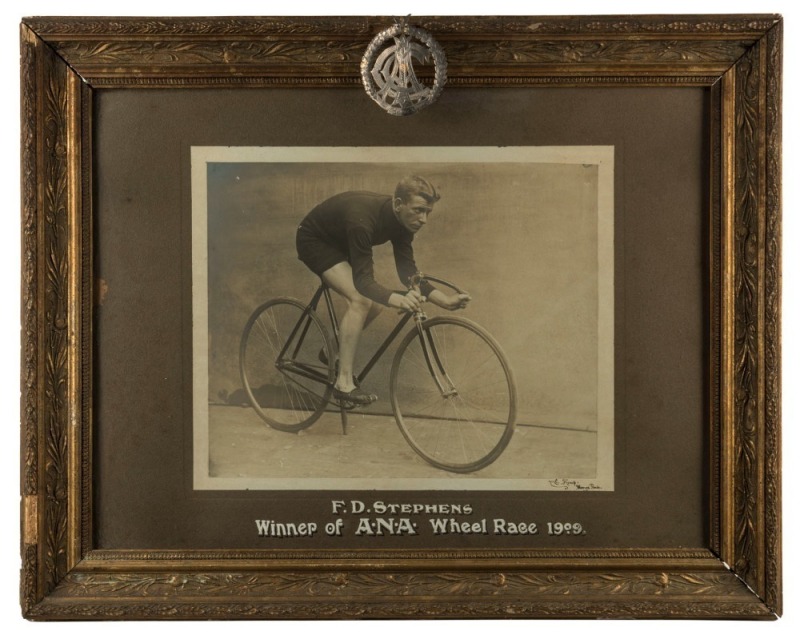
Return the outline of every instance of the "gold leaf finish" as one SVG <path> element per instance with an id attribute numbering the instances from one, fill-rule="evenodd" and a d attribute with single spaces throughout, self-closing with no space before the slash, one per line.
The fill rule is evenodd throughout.
<path id="1" fill-rule="evenodd" d="M 781 524 L 780 520 L 781 498 L 781 447 L 780 430 L 781 408 L 781 364 L 780 360 L 781 340 L 781 260 L 780 256 L 781 234 L 781 157 L 782 150 L 781 115 L 782 58 L 781 54 L 782 24 L 777 24 L 767 34 L 766 66 L 769 71 L 766 81 L 766 118 L 765 141 L 766 162 L 765 293 L 765 441 L 764 445 L 765 463 L 765 509 L 766 559 L 765 568 L 766 602 L 780 613 L 782 606 L 779 590 L 781 574 Z"/>
<path id="2" fill-rule="evenodd" d="M 722 572 L 693 574 L 660 572 L 554 573 L 530 574 L 507 571 L 481 574 L 390 573 L 334 572 L 318 574 L 277 573 L 273 574 L 255 573 L 195 574 L 189 573 L 95 575 L 91 574 L 70 574 L 53 597 L 81 597 L 90 589 L 93 596 L 132 597 L 147 597 L 197 596 L 206 597 L 244 596 L 298 599 L 304 597 L 335 597 L 356 593 L 360 596 L 378 595 L 413 596 L 490 596 L 497 597 L 526 595 L 580 596 L 586 594 L 630 596 L 707 595 L 745 598 L 747 594 L 732 576 Z"/>
<path id="3" fill-rule="evenodd" d="M 68 69 L 50 53 L 42 53 L 44 75 L 40 90 L 41 123 L 40 158 L 42 162 L 43 186 L 40 191 L 39 212 L 41 216 L 44 251 L 40 274 L 43 286 L 41 318 L 45 330 L 40 367 L 44 404 L 44 434 L 40 437 L 42 444 L 44 529 L 42 542 L 45 592 L 51 591 L 66 574 L 67 496 L 68 467 L 67 458 L 67 369 L 69 353 L 67 312 L 69 300 L 67 287 L 70 267 L 77 263 L 69 263 L 67 200 L 69 187 L 67 175 L 67 77 Z"/>

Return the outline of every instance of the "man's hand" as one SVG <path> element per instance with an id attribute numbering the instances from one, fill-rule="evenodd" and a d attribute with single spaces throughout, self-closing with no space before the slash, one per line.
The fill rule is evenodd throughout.
<path id="1" fill-rule="evenodd" d="M 463 294 L 453 294 L 448 296 L 448 306 L 444 307 L 452 311 L 466 308 L 467 304 L 472 300 L 471 296 L 461 293 Z"/>
<path id="2" fill-rule="evenodd" d="M 465 308 L 472 298 L 469 294 L 463 293 L 446 294 L 439 290 L 433 290 L 429 296 L 429 300 L 438 306 L 445 309 L 452 311 Z"/>
<path id="3" fill-rule="evenodd" d="M 405 311 L 416 311 L 421 310 L 421 306 L 425 299 L 415 288 L 403 295 L 396 293 L 392 293 L 389 298 L 389 306 L 395 308 Z"/>

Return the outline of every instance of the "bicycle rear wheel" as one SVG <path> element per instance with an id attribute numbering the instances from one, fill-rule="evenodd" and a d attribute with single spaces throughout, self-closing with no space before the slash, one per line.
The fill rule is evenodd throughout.
<path id="1" fill-rule="evenodd" d="M 512 372 L 503 352 L 488 332 L 473 322 L 459 317 L 437 317 L 425 321 L 420 328 L 408 333 L 396 353 L 391 372 L 391 399 L 396 420 L 406 440 L 419 455 L 433 465 L 445 470 L 462 473 L 471 472 L 485 467 L 495 461 L 507 445 L 513 433 L 516 415 L 516 391 Z"/>
<path id="2" fill-rule="evenodd" d="M 253 408 L 266 423 L 278 430 L 296 432 L 313 424 L 322 415 L 330 396 L 334 373 L 333 368 L 320 361 L 320 352 L 324 351 L 329 361 L 335 359 L 332 341 L 325 327 L 314 311 L 306 310 L 306 306 L 294 299 L 281 297 L 271 300 L 256 309 L 245 326 L 240 345 L 240 372 L 243 385 Z"/>

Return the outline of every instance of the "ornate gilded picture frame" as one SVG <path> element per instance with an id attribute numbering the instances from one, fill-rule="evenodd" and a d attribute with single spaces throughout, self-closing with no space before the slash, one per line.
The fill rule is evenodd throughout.
<path id="1" fill-rule="evenodd" d="M 22 143 L 22 612 L 29 619 L 592 618 L 673 618 L 774 619 L 781 615 L 780 322 L 782 20 L 776 15 L 737 16 L 416 18 L 411 22 L 435 38 L 447 58 L 447 82 L 437 101 L 409 117 L 392 117 L 375 106 L 361 85 L 360 62 L 373 37 L 394 23 L 393 18 L 24 18 L 21 27 Z M 199 464 L 206 484 L 214 475 L 208 455 L 196 451 L 214 430 L 198 435 L 197 411 L 209 404 L 238 416 L 233 396 L 219 389 L 196 403 L 197 361 L 218 332 L 198 329 L 198 271 L 211 271 L 216 212 L 248 216 L 248 196 L 228 194 L 245 185 L 266 200 L 307 175 L 355 190 L 361 181 L 341 174 L 360 161 L 376 176 L 383 165 L 443 163 L 442 226 L 468 232 L 472 216 L 454 217 L 459 183 L 474 187 L 496 173 L 491 200 L 508 199 L 507 224 L 523 235 L 533 214 L 558 200 L 582 183 L 592 193 L 574 227 L 608 227 L 613 301 L 613 376 L 602 370 L 613 395 L 603 486 L 565 471 L 539 478 L 537 487 L 480 480 L 480 486 L 442 484 L 319 486 L 288 482 L 195 487 Z M 497 320 L 499 332 L 528 337 L 507 351 L 515 368 L 535 359 L 536 333 L 544 329 L 532 310 Z M 259 226 L 259 247 L 285 243 L 311 195 L 291 215 L 266 207 L 237 239 Z M 570 263 L 579 259 L 570 231 L 547 242 Z M 568 163 L 570 188 L 535 189 Z M 536 264 L 521 273 L 513 292 L 530 295 Z M 552 265 L 540 278 L 555 287 L 566 267 Z M 264 274 L 284 276 L 286 259 L 270 260 Z M 506 297 L 488 316 L 514 308 L 509 280 Z M 527 396 L 534 376 L 517 374 L 517 388 Z M 608 201 L 614 223 L 601 221 L 600 201 Z M 496 277 L 487 274 L 486 295 L 500 294 Z M 473 254 L 501 253 L 505 238 Z M 614 197 L 598 196 L 607 173 Z M 226 289 L 245 279 L 238 274 L 217 287 Z M 319 451 L 312 435 L 293 435 Z M 235 443 L 261 443 L 245 434 Z"/>

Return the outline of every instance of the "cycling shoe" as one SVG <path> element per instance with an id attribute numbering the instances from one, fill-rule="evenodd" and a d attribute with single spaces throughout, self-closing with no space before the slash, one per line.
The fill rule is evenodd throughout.
<path id="1" fill-rule="evenodd" d="M 366 393 L 361 388 L 357 387 L 348 392 L 342 391 L 334 387 L 333 390 L 334 399 L 359 405 L 368 405 L 378 400 L 377 395 Z"/>

